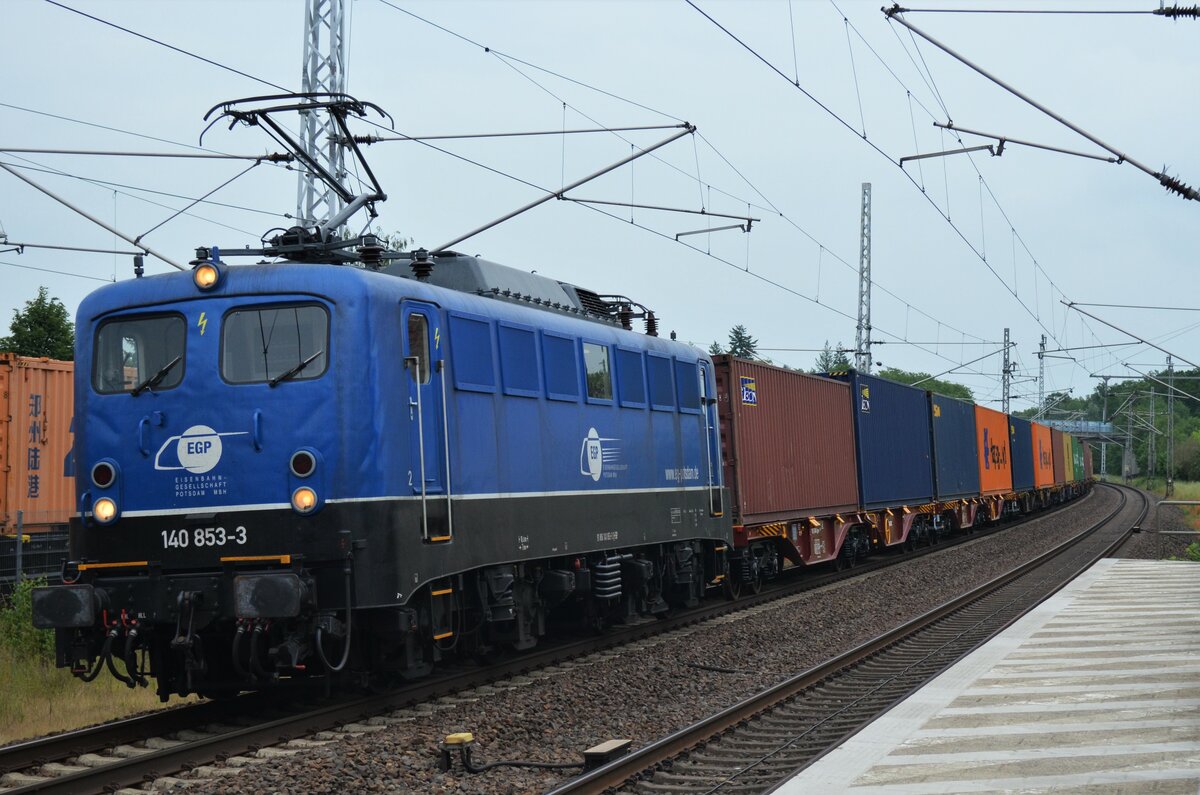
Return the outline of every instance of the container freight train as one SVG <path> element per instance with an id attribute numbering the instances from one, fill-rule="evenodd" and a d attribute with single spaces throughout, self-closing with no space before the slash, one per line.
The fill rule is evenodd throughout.
<path id="1" fill-rule="evenodd" d="M 105 668 L 131 686 L 156 679 L 159 694 L 225 694 L 307 679 L 424 674 L 444 657 L 532 647 L 555 625 L 592 628 L 699 602 L 709 590 L 755 588 L 785 565 L 842 561 L 1066 498 L 1084 487 L 1064 470 L 1063 441 L 1044 428 L 862 374 L 820 378 L 702 352 L 658 335 L 653 314 L 630 301 L 450 252 L 361 268 L 295 262 L 228 267 L 204 251 L 191 273 L 151 276 L 104 287 L 85 299 L 77 314 L 75 462 L 77 501 L 64 584 L 34 591 L 34 622 L 56 630 L 58 664 L 89 680 Z"/>
<path id="2" fill-rule="evenodd" d="M 755 588 L 786 566 L 831 562 L 844 567 L 875 551 L 937 542 L 939 536 L 1056 504 L 1081 494 L 1090 486 L 1090 451 L 1083 443 L 1046 426 L 956 399 L 857 372 L 832 373 L 822 377 L 725 356 L 714 357 L 726 487 L 731 495 L 734 560 L 743 568 L 735 580 Z"/>

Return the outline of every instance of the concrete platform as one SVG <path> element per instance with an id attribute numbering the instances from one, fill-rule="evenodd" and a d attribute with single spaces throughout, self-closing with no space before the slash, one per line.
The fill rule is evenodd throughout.
<path id="1" fill-rule="evenodd" d="M 1200 563 L 1106 559 L 1096 564 L 1066 588 L 835 750 L 774 791 L 779 795 L 849 792 L 857 795 L 935 793 L 1190 793 L 1200 793 Z"/>

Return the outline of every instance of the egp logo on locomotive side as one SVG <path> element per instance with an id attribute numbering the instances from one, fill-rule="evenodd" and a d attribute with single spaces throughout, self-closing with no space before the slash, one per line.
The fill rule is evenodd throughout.
<path id="1" fill-rule="evenodd" d="M 604 474 L 605 464 L 617 464 L 620 460 L 621 455 L 619 447 L 603 444 L 607 442 L 618 442 L 617 438 L 600 437 L 598 432 L 593 426 L 583 440 L 580 456 L 580 474 L 589 477 L 594 481 L 599 481 Z M 615 476 L 616 472 L 610 472 L 609 477 Z M 624 469 L 619 464 L 615 469 Z"/>
<path id="2" fill-rule="evenodd" d="M 223 453 L 222 437 L 245 435 L 249 432 L 218 432 L 207 425 L 193 425 L 179 435 L 170 437 L 165 441 L 156 454 L 154 464 L 155 469 L 161 471 L 185 470 L 194 474 L 201 474 L 209 472 L 219 464 Z M 163 455 L 174 442 L 175 453 L 180 465 L 163 464 L 162 459 Z"/>

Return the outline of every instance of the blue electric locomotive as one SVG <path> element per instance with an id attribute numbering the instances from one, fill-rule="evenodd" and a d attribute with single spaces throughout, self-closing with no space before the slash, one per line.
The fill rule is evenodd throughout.
<path id="1" fill-rule="evenodd" d="M 726 574 L 730 522 L 725 513 L 711 360 L 693 347 L 657 336 L 649 315 L 647 334 L 631 330 L 636 304 L 448 251 L 370 268 L 294 263 L 226 267 L 215 254 L 198 260 L 192 273 L 151 276 L 106 286 L 86 298 L 77 315 L 75 454 L 79 503 L 63 585 L 35 591 L 35 624 L 57 629 L 58 663 L 89 679 L 104 665 L 131 685 L 155 677 L 160 695 L 234 692 L 286 678 L 370 670 L 419 675 L 445 654 L 534 645 L 552 619 L 593 625 L 696 601 Z"/>

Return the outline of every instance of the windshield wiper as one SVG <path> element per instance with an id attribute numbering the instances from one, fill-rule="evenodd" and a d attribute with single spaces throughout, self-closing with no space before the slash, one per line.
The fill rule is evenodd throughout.
<path id="1" fill-rule="evenodd" d="M 269 381 L 269 386 L 274 387 L 283 381 L 291 378 L 303 371 L 307 366 L 324 353 L 323 348 L 302 361 L 292 368 Z"/>
<path id="2" fill-rule="evenodd" d="M 182 353 L 132 390 L 131 395 L 135 397 L 139 395 L 142 391 L 151 390 L 161 382 L 166 376 L 183 358 Z"/>

